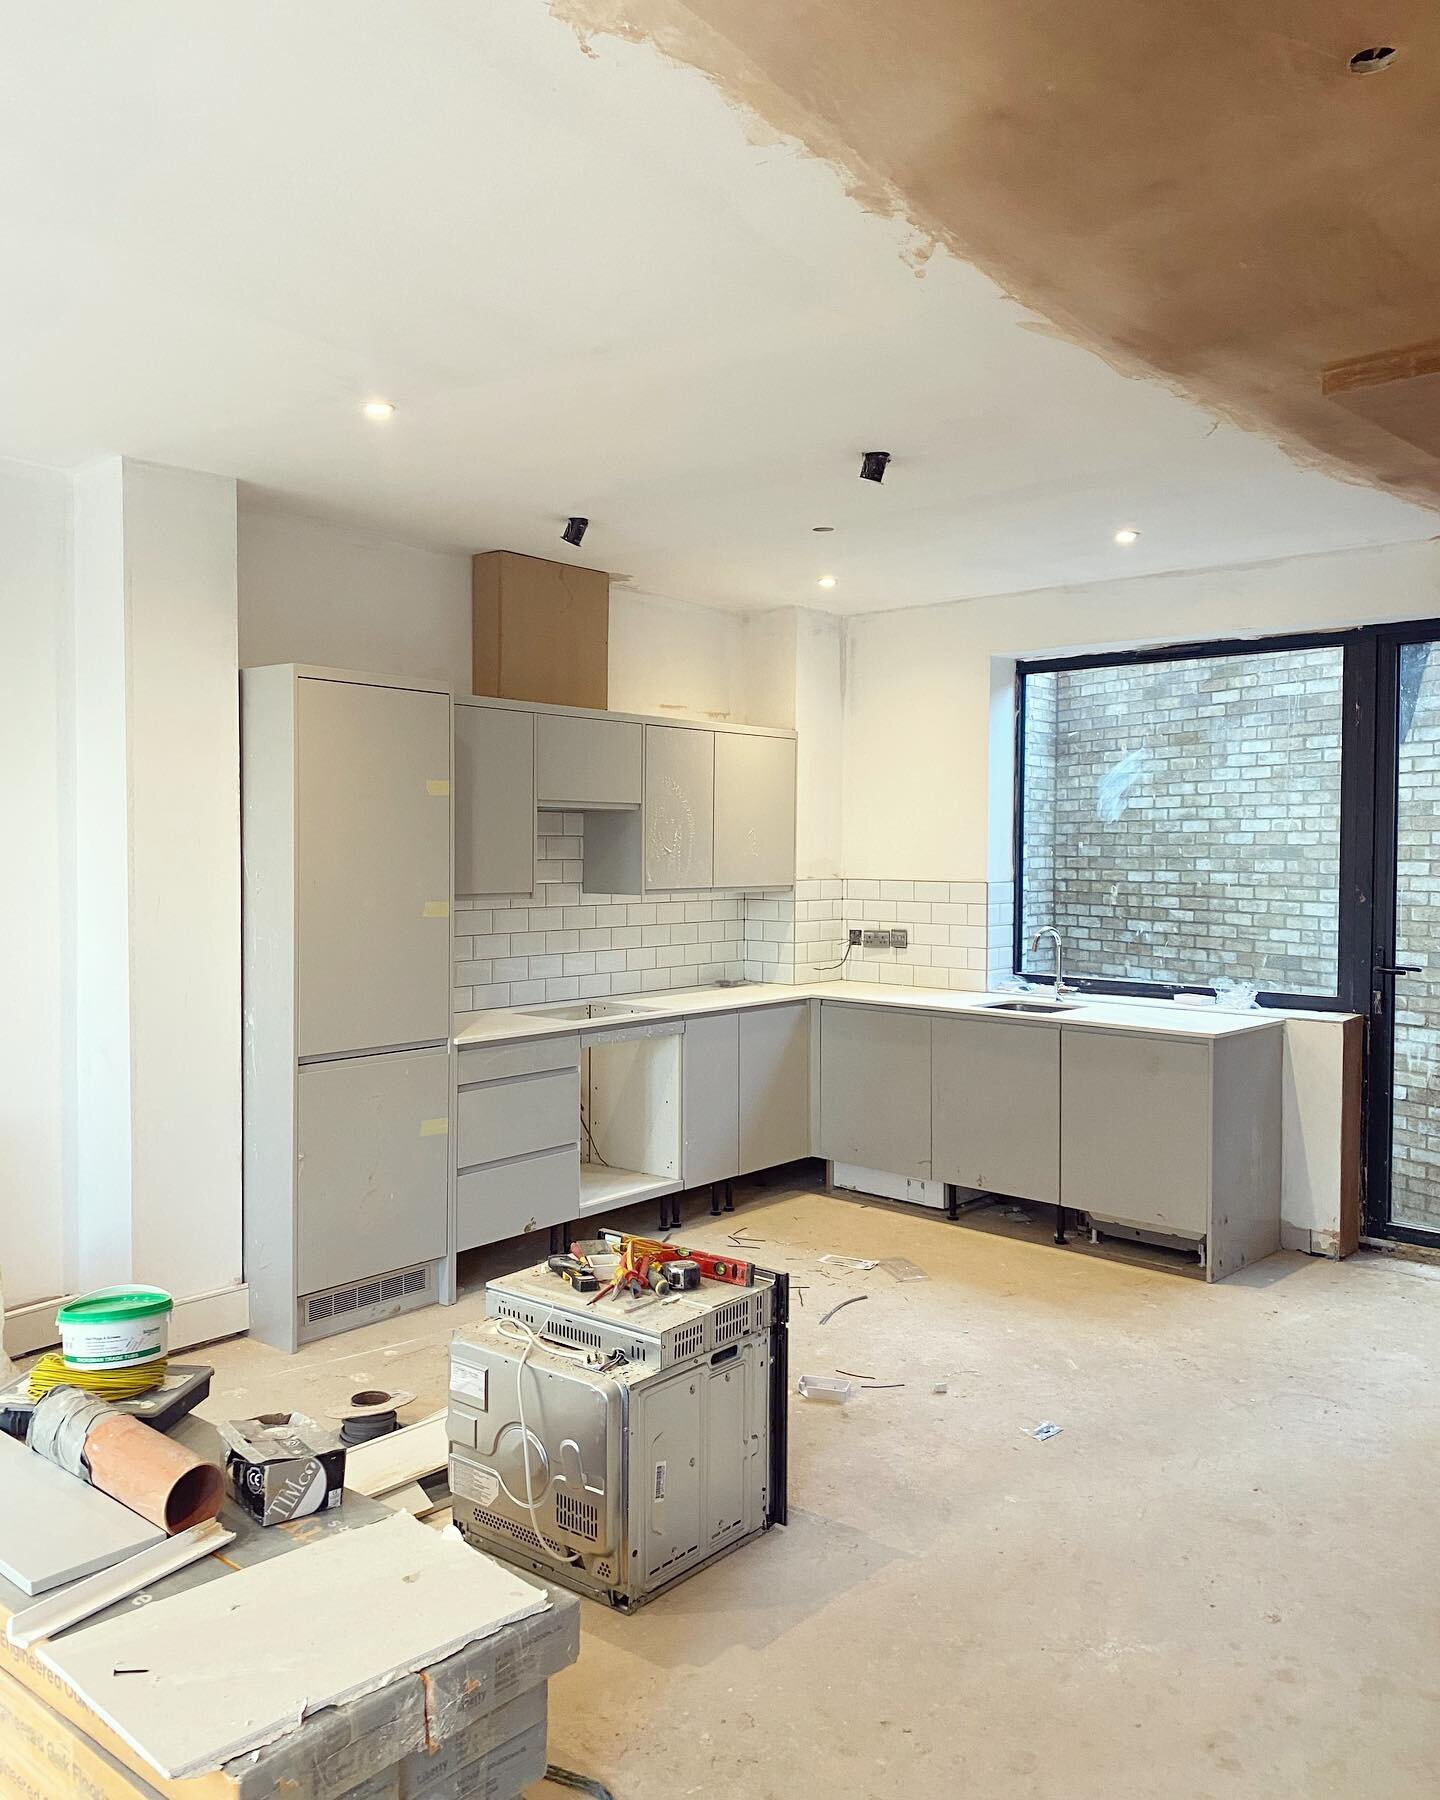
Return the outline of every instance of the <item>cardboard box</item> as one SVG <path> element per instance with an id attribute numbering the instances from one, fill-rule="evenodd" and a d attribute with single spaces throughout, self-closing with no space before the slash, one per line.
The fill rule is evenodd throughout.
<path id="1" fill-rule="evenodd" d="M 261 1527 L 286 1523 L 342 1504 L 346 1454 L 335 1433 L 325 1430 L 303 1414 L 277 1413 L 221 1424 L 218 1428 L 227 1446 L 226 1469 L 235 1500 Z"/>

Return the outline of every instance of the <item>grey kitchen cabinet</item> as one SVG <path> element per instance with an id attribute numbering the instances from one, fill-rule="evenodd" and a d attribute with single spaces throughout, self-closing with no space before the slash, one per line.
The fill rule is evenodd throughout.
<path id="1" fill-rule="evenodd" d="M 1088 1029 L 1068 1023 L 1061 1028 L 1061 1141 L 1062 1197 L 1066 1206 L 1087 1212 L 1096 1224 L 1186 1241 L 1204 1252 L 1208 1277 L 1217 1279 L 1279 1248 L 1282 1029 L 1278 1023 L 1212 1040 Z"/>
<path id="2" fill-rule="evenodd" d="M 710 729 L 663 725 L 645 726 L 644 877 L 647 890 L 706 889 L 714 884 L 715 733 Z"/>
<path id="3" fill-rule="evenodd" d="M 801 1002 L 749 1009 L 739 1014 L 739 1165 L 742 1173 L 751 1173 L 810 1155 L 810 1003 Z"/>
<path id="4" fill-rule="evenodd" d="M 304 1294 L 351 1284 L 372 1285 L 378 1302 L 385 1277 L 446 1254 L 449 1163 L 449 1052 L 445 1047 L 314 1062 L 301 1067 L 298 1076 L 299 1174 L 297 1204 L 298 1290 Z"/>
<path id="5" fill-rule="evenodd" d="M 714 886 L 728 888 L 791 887 L 795 878 L 796 809 L 796 742 L 793 738 L 720 731 L 714 737 Z"/>
<path id="6" fill-rule="evenodd" d="M 450 1016 L 450 706 L 441 693 L 308 677 L 296 680 L 295 807 L 296 976 L 301 1058 L 433 1041 L 448 1036 Z"/>
<path id="7" fill-rule="evenodd" d="M 1060 1198 L 1060 1029 L 1058 1024 L 957 1015 L 934 1017 L 932 1028 L 932 1155 L 933 1179 L 1039 1202 L 1056 1203 Z"/>
<path id="8" fill-rule="evenodd" d="M 640 806 L 643 795 L 643 727 L 636 721 L 540 711 L 535 714 L 536 799 L 539 806 L 570 808 Z"/>
<path id="9" fill-rule="evenodd" d="M 253 1334 L 282 1348 L 452 1296 L 448 1237 L 451 827 L 451 705 L 446 690 L 349 672 L 285 665 L 243 670 L 241 704 L 244 1256 Z"/>
<path id="10" fill-rule="evenodd" d="M 682 1180 L 688 1188 L 730 1179 L 741 1172 L 740 1123 L 740 1053 L 741 1019 L 736 1013 L 725 1013 L 687 1018 L 682 1044 Z"/>
<path id="11" fill-rule="evenodd" d="M 467 1250 L 578 1217 L 580 1191 L 580 1052 L 578 1035 L 568 1034 L 529 1041 L 458 1047 L 455 1058 L 456 1176 L 456 1250 Z"/>
<path id="12" fill-rule="evenodd" d="M 931 1019 L 927 1014 L 827 1001 L 821 1003 L 820 1055 L 821 1153 L 826 1159 L 906 1177 L 931 1177 Z"/>
<path id="13" fill-rule="evenodd" d="M 457 701 L 454 707 L 454 785 L 455 891 L 457 895 L 531 895 L 536 885 L 537 802 L 535 756 L 535 714 L 523 709 Z"/>

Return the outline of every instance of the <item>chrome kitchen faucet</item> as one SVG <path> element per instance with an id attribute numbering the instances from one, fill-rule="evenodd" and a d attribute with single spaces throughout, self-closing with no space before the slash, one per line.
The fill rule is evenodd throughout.
<path id="1" fill-rule="evenodd" d="M 1032 952 L 1037 951 L 1042 938 L 1052 938 L 1054 943 L 1055 963 L 1054 997 L 1057 1003 L 1068 990 L 1063 980 L 1063 943 L 1057 928 L 1050 927 L 1041 929 L 1035 933 L 1031 943 Z"/>

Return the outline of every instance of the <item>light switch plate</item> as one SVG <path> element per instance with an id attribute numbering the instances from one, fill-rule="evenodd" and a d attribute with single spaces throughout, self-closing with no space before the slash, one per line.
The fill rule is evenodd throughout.
<path id="1" fill-rule="evenodd" d="M 904 949 L 908 947 L 908 928 L 890 928 L 890 943 L 892 948 L 899 949 Z"/>

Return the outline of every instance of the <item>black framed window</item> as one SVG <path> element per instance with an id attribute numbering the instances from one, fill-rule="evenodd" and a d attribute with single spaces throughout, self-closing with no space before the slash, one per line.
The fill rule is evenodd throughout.
<path id="1" fill-rule="evenodd" d="M 1063 936 L 1067 981 L 1101 991 L 1166 994 L 1228 982 L 1249 983 L 1270 1002 L 1336 1007 L 1347 990 L 1342 898 L 1347 882 L 1342 830 L 1348 666 L 1354 633 L 1023 663 L 1018 667 L 1016 971 L 1039 981 L 1052 970 L 1048 949 L 1029 951 L 1034 932 L 1051 925 Z"/>

